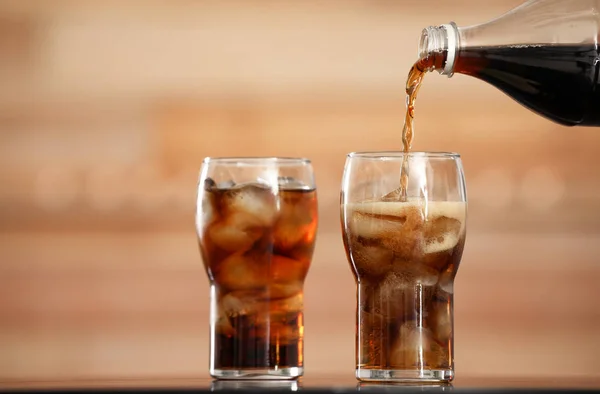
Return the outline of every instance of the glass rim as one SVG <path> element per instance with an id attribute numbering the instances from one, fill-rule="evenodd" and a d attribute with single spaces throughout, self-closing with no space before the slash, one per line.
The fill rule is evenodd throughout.
<path id="1" fill-rule="evenodd" d="M 235 156 L 227 157 L 214 157 L 210 156 L 203 159 L 203 164 L 207 164 L 214 163 L 219 164 L 240 165 L 265 165 L 269 164 L 288 165 L 307 165 L 311 164 L 311 160 L 303 157 L 289 157 L 267 156 L 249 156 L 245 157 L 243 156 L 233 157 Z"/>
<path id="2" fill-rule="evenodd" d="M 359 151 L 355 152 L 352 152 L 347 155 L 348 158 L 357 158 L 375 160 L 383 160 L 403 158 L 407 156 L 409 157 L 428 158 L 436 158 L 457 159 L 461 158 L 460 154 L 454 152 L 434 151 L 412 151 L 408 152 L 400 151 Z"/>

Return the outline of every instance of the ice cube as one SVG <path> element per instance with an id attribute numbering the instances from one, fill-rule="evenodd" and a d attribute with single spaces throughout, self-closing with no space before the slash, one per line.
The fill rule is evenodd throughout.
<path id="1" fill-rule="evenodd" d="M 267 311 L 268 306 L 260 297 L 258 292 L 246 291 L 233 291 L 220 297 L 217 310 L 218 311 L 217 320 L 215 324 L 218 332 L 228 335 L 235 335 L 235 330 L 231 323 L 231 319 L 234 319 L 240 316 L 253 315 L 258 315 L 262 311 Z"/>
<path id="2" fill-rule="evenodd" d="M 263 298 L 263 300 L 253 305 L 249 302 L 249 310 L 254 309 L 254 313 L 247 314 L 251 320 L 254 330 L 254 335 L 262 337 L 269 337 L 272 343 L 287 344 L 293 343 L 299 339 L 300 335 L 300 328 L 298 323 L 299 315 L 303 309 L 303 295 L 300 293 L 294 296 L 286 298 L 276 299 Z M 268 292 L 263 292 L 262 296 L 268 295 Z"/>
<path id="3" fill-rule="evenodd" d="M 398 284 L 403 283 L 403 285 L 412 288 L 417 284 L 425 286 L 434 286 L 438 283 L 439 277 L 439 272 L 434 268 L 422 263 L 417 259 L 409 261 L 402 259 L 395 259 L 393 265 L 393 275 L 390 276 L 390 280 L 395 280 Z"/>
<path id="4" fill-rule="evenodd" d="M 307 235 L 307 231 L 303 231 L 302 227 L 296 226 L 292 223 L 283 220 L 275 226 L 274 231 L 274 244 L 278 251 L 288 251 L 292 249 L 304 239 Z"/>
<path id="5" fill-rule="evenodd" d="M 259 295 L 255 295 L 252 299 L 246 299 L 242 301 L 246 306 L 245 312 L 247 312 L 245 316 L 251 320 L 256 329 L 263 331 L 263 336 L 269 336 L 269 327 L 276 325 L 284 325 L 291 326 L 298 325 L 299 314 L 303 312 L 303 294 L 300 293 L 288 298 L 272 299 L 268 297 L 269 295 L 267 290 Z"/>
<path id="6" fill-rule="evenodd" d="M 390 355 L 390 363 L 392 367 L 405 369 L 416 368 L 421 368 L 427 365 L 426 358 L 427 352 L 432 341 L 429 330 L 422 327 L 415 327 L 416 322 L 407 322 L 401 326 L 396 340 Z"/>
<path id="7" fill-rule="evenodd" d="M 403 324 L 400 328 L 398 335 L 390 355 L 390 363 L 393 368 L 400 368 L 405 369 L 416 368 L 448 368 L 448 353 L 446 349 L 438 344 L 433 338 L 430 330 L 423 327 L 419 327 L 417 321 L 412 321 Z"/>
<path id="8" fill-rule="evenodd" d="M 215 324 L 215 327 L 217 332 L 227 336 L 231 336 L 235 335 L 235 330 L 231 324 L 228 316 L 223 311 L 219 311 Z"/>
<path id="9" fill-rule="evenodd" d="M 253 215 L 243 212 L 230 212 L 225 218 L 220 220 L 209 227 L 208 231 L 208 235 L 215 245 L 228 252 L 244 252 L 250 249 L 253 245 L 263 234 L 264 228 L 260 219 Z"/>
<path id="10" fill-rule="evenodd" d="M 394 234 L 389 234 L 382 238 L 382 244 L 386 247 L 394 251 L 396 257 L 404 259 L 412 259 L 422 255 L 423 245 L 422 227 L 423 223 L 419 213 L 414 215 L 408 216 L 406 221 L 400 233 Z"/>
<path id="11" fill-rule="evenodd" d="M 450 368 L 450 363 L 449 350 L 448 346 L 440 344 L 434 341 L 431 345 L 430 349 L 428 353 L 428 366 L 431 368 L 442 369 L 446 369 Z"/>
<path id="12" fill-rule="evenodd" d="M 223 314 L 230 318 L 254 314 L 267 311 L 269 306 L 262 296 L 262 292 L 258 291 L 232 291 L 221 298 L 219 307 Z"/>
<path id="13" fill-rule="evenodd" d="M 411 316 L 414 312 L 414 291 L 410 288 L 409 283 L 399 276 L 397 276 L 391 271 L 368 296 L 367 294 L 366 304 L 366 308 L 369 312 L 381 316 L 386 319 L 403 319 L 408 316 Z"/>
<path id="14" fill-rule="evenodd" d="M 350 218 L 349 227 L 351 235 L 368 239 L 378 239 L 385 235 L 399 234 L 402 230 L 405 221 L 403 218 L 389 217 L 384 217 L 358 212 L 354 212 Z"/>
<path id="15" fill-rule="evenodd" d="M 300 293 L 308 270 L 308 265 L 296 260 L 282 256 L 263 253 L 247 252 L 249 253 L 235 253 L 215 266 L 215 275 L 217 283 L 227 289 L 234 290 L 264 290 L 269 298 L 286 298 Z"/>
<path id="16" fill-rule="evenodd" d="M 233 180 L 229 180 L 227 181 L 221 182 L 216 186 L 218 189 L 225 190 L 233 188 L 236 184 Z"/>
<path id="17" fill-rule="evenodd" d="M 264 258 L 261 254 L 251 253 L 246 254 L 239 252 L 231 255 L 219 264 L 215 266 L 215 277 L 217 284 L 231 290 L 241 290 L 260 289 L 265 287 L 269 282 L 269 260 Z"/>
<path id="18" fill-rule="evenodd" d="M 295 190 L 308 189 L 309 187 L 298 179 L 291 177 L 284 176 L 280 176 L 279 178 L 278 176 L 278 184 L 281 189 L 288 190 Z"/>
<path id="19" fill-rule="evenodd" d="M 316 206 L 310 206 L 317 203 L 313 200 L 307 199 L 302 196 L 295 196 L 291 193 L 281 192 L 280 212 L 273 229 L 274 243 L 277 250 L 282 251 L 290 251 L 302 242 L 307 244 L 314 243 L 315 232 L 315 218 L 311 215 L 316 214 Z"/>
<path id="20" fill-rule="evenodd" d="M 417 275 L 418 271 L 411 269 L 398 270 L 395 266 L 393 271 L 389 272 L 380 283 L 378 287 L 368 299 L 370 310 L 378 313 L 390 319 L 408 319 L 417 318 L 422 312 L 426 311 L 427 307 L 433 296 L 437 277 L 433 278 L 431 272 L 424 274 L 420 277 Z"/>
<path id="21" fill-rule="evenodd" d="M 269 262 L 269 273 L 270 283 L 274 284 L 293 285 L 298 282 L 303 282 L 307 274 L 308 269 L 308 265 L 302 262 L 279 255 L 272 255 Z"/>
<path id="22" fill-rule="evenodd" d="M 391 202 L 375 202 L 352 204 L 347 208 L 353 212 L 350 217 L 349 227 L 352 235 L 368 239 L 378 239 L 381 244 L 394 252 L 396 256 L 408 259 L 421 255 L 423 246 L 423 227 L 425 222 L 424 217 L 423 207 L 417 203 Z"/>
<path id="23" fill-rule="evenodd" d="M 282 319 L 281 315 L 286 315 L 293 314 L 295 319 L 296 313 L 303 310 L 303 295 L 301 292 L 287 298 L 271 299 L 269 301 L 269 309 L 272 316 L 279 314 L 279 319 Z"/>
<path id="24" fill-rule="evenodd" d="M 219 309 L 222 313 L 230 318 L 242 316 L 257 315 L 256 318 L 261 321 L 265 320 L 281 320 L 285 315 L 294 314 L 303 310 L 303 294 L 299 293 L 287 298 L 272 299 L 268 290 L 260 289 L 262 290 L 242 291 L 233 291 L 228 293 L 221 298 L 219 304 Z"/>
<path id="25" fill-rule="evenodd" d="M 452 333 L 452 315 L 449 302 L 444 302 L 437 299 L 431 304 L 427 319 L 428 323 L 435 339 L 442 344 L 447 344 L 451 337 Z"/>
<path id="26" fill-rule="evenodd" d="M 354 237 L 350 242 L 350 253 L 351 259 L 360 277 L 370 277 L 368 278 L 378 277 L 386 274 L 391 270 L 394 257 L 394 252 L 375 243 L 370 244 L 372 245 L 362 243 L 358 238 Z"/>
<path id="27" fill-rule="evenodd" d="M 438 285 L 439 289 L 445 293 L 449 294 L 453 294 L 453 289 L 455 274 L 453 267 L 449 267 L 448 269 L 441 274 L 439 280 Z"/>
<path id="28" fill-rule="evenodd" d="M 440 252 L 424 254 L 420 260 L 422 264 L 430 267 L 438 271 L 442 271 L 447 268 L 450 264 L 453 258 L 453 248 L 449 250 L 441 251 Z"/>
<path id="29" fill-rule="evenodd" d="M 198 234 L 203 233 L 209 225 L 215 221 L 218 217 L 218 214 L 216 202 L 216 196 L 211 192 L 205 191 L 198 197 L 202 201 L 198 201 L 199 205 L 199 210 L 196 217 L 196 223 Z"/>
<path id="30" fill-rule="evenodd" d="M 307 244 L 303 243 L 298 244 L 292 249 L 285 253 L 286 255 L 295 260 L 302 262 L 305 266 L 310 267 L 312 259 L 314 252 L 315 246 L 314 237 L 312 242 Z"/>
<path id="31" fill-rule="evenodd" d="M 206 178 L 203 183 L 203 188 L 198 191 L 198 210 L 196 218 L 196 224 L 198 233 L 204 232 L 207 226 L 213 222 L 218 217 L 217 202 L 218 196 L 213 192 L 216 185 L 212 178 Z"/>
<path id="32" fill-rule="evenodd" d="M 426 222 L 424 230 L 425 243 L 424 252 L 429 254 L 452 250 L 458 243 L 462 226 L 461 221 L 451 218 L 442 216 Z"/>
<path id="33" fill-rule="evenodd" d="M 415 318 L 425 314 L 434 295 L 439 276 L 438 271 L 421 263 L 418 260 L 413 262 L 395 261 L 393 266 L 395 276 L 391 276 L 406 289 L 404 297 L 407 305 L 412 300 L 411 308 L 406 311 L 404 315 L 411 316 L 410 311 Z"/>
<path id="34" fill-rule="evenodd" d="M 257 223 L 264 227 L 271 226 L 274 221 L 277 211 L 277 202 L 275 196 L 269 186 L 263 185 L 257 183 L 237 185 L 232 189 L 227 192 L 224 201 L 224 207 L 228 214 L 235 213 L 242 213 L 254 217 Z"/>
<path id="35" fill-rule="evenodd" d="M 303 288 L 303 282 L 298 280 L 285 283 L 271 283 L 268 287 L 268 294 L 269 298 L 274 299 L 287 298 L 293 296 L 302 292 Z"/>
<path id="36" fill-rule="evenodd" d="M 209 191 L 210 191 L 214 190 L 217 186 L 216 182 L 212 179 L 212 178 L 208 177 L 204 180 L 203 184 L 204 190 Z"/>

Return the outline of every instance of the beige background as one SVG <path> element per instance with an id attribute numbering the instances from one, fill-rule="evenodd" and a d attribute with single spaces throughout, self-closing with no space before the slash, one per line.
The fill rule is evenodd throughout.
<path id="1" fill-rule="evenodd" d="M 210 155 L 292 155 L 313 158 L 319 190 L 320 224 L 316 254 L 306 284 L 306 369 L 307 375 L 353 373 L 354 283 L 342 247 L 338 211 L 339 185 L 347 151 L 398 149 L 404 109 L 403 85 L 423 27 L 455 20 L 460 26 L 485 21 L 520 3 L 516 0 L 324 1 L 0 0 L 0 381 L 42 379 L 203 377 L 207 375 L 208 289 L 196 243 L 194 224 L 195 186 L 202 157 Z M 470 205 L 468 240 L 456 284 L 456 373 L 463 376 L 580 377 L 600 378 L 600 310 L 598 306 L 600 273 L 600 130 L 561 127 L 534 115 L 492 87 L 459 74 L 451 79 L 428 74 L 417 104 L 415 149 L 460 151 L 464 160 Z"/>

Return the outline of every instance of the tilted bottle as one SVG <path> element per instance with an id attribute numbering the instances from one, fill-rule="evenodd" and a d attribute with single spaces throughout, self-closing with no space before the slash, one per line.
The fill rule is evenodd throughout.
<path id="1" fill-rule="evenodd" d="M 427 66 L 429 71 L 435 70 L 450 77 L 455 73 L 469 75 L 491 84 L 531 110 L 555 122 L 569 126 L 600 126 L 600 0 L 531 0 L 489 22 L 467 27 L 459 27 L 453 22 L 438 27 L 431 26 L 423 30 L 419 46 L 419 57 Z"/>

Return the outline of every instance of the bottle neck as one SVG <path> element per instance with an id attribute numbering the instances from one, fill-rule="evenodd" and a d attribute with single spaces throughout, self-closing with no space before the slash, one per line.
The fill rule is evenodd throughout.
<path id="1" fill-rule="evenodd" d="M 441 74 L 450 77 L 453 75 L 457 56 L 459 51 L 460 43 L 459 29 L 454 22 L 438 26 L 432 26 L 425 28 L 422 32 L 419 47 L 419 59 L 425 63 L 430 65 L 429 71 L 437 70 Z"/>

